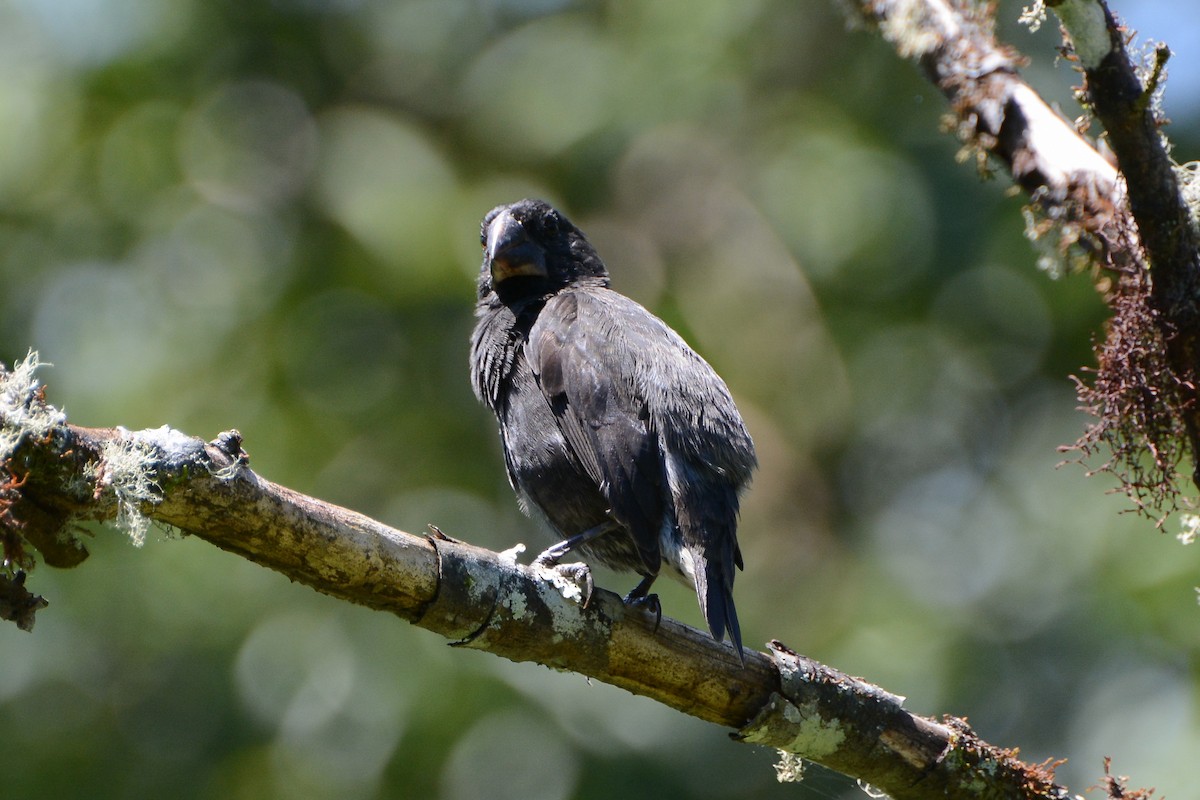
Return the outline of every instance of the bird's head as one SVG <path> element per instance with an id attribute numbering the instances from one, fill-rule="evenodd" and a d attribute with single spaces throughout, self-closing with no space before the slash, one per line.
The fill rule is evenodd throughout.
<path id="1" fill-rule="evenodd" d="M 603 263 L 582 232 L 562 214 L 544 201 L 526 199 L 510 204 L 496 207 L 484 217 L 481 227 L 483 258 L 478 293 L 482 299 L 493 292 L 505 303 L 545 296 L 566 287 L 586 284 L 607 285 L 608 275 Z"/>

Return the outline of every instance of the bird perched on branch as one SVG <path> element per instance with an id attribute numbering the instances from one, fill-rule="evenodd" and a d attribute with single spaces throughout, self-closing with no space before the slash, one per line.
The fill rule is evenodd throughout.
<path id="1" fill-rule="evenodd" d="M 612 290 L 605 266 L 583 233 L 558 211 L 543 201 L 527 199 L 491 210 L 481 223 L 482 267 L 478 285 L 477 323 L 471 342 L 471 371 L 475 394 L 499 419 L 508 476 L 524 512 L 544 522 L 564 540 L 541 554 L 536 563 L 555 565 L 571 550 L 616 569 L 639 573 L 643 578 L 624 600 L 658 609 L 657 597 L 648 593 L 662 566 L 694 588 L 712 636 L 720 642 L 727 632 L 742 659 L 741 634 L 732 594 L 735 567 L 743 568 L 736 536 L 739 497 L 757 464 L 753 444 L 723 380 L 671 328 L 640 305 Z"/>

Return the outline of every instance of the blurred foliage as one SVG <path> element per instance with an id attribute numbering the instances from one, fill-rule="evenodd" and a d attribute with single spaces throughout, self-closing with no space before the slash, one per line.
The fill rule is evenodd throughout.
<path id="1" fill-rule="evenodd" d="M 617 286 L 673 323 L 727 377 L 759 446 L 762 468 L 745 503 L 738 599 L 748 643 L 774 639 L 903 694 L 916 712 L 966 714 L 982 735 L 1031 759 L 1070 757 L 1059 773 L 1077 792 L 1097 782 L 1107 753 L 1116 771 L 1178 800 L 1198 797 L 1194 755 L 1199 751 L 1197 553 L 1136 519 L 1078 466 L 1056 468 L 1057 449 L 1083 430 L 1068 377 L 1088 364 L 1106 312 L 1086 278 L 1050 281 L 1022 233 L 1021 199 L 954 161 L 955 142 L 938 131 L 942 99 L 884 45 L 846 27 L 834 4 L 821 1 L 313 0 L 62 0 L 0 2 L 0 352 L 9 363 L 35 347 L 48 362 L 49 398 L 81 425 L 174 426 L 206 438 L 236 426 L 262 475 L 417 532 L 427 523 L 489 547 L 540 541 L 507 489 L 493 422 L 471 395 L 466 372 L 480 216 L 495 204 L 534 194 L 558 203 L 594 238 Z M 4 796 L 27 798 L 514 798 L 859 796 L 853 783 L 814 769 L 799 787 L 775 784 L 772 753 L 730 744 L 719 730 L 585 679 L 460 651 L 383 615 L 345 606 L 202 543 L 158 533 L 139 551 L 106 530 L 94 530 L 93 557 L 76 571 L 35 570 L 29 585 L 52 601 L 32 635 L 0 627 L 0 717 Z M 1070 73 L 1054 67 L 1054 30 L 1032 35 L 1015 25 L 1021 3 L 1001 2 L 1002 34 L 1034 57 L 1030 80 L 1068 108 Z M 1194 81 L 1166 100 L 1181 161 L 1197 152 L 1200 110 Z M 1198 11 L 1176 3 L 1147 35 L 1196 37 Z M 699 623 L 689 591 L 663 586 L 668 614 Z M 632 578 L 602 573 L 599 582 L 624 593 Z"/>

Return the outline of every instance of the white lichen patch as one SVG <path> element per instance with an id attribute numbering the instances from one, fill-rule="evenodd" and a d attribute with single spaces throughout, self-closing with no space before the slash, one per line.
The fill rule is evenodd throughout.
<path id="1" fill-rule="evenodd" d="M 778 751 L 780 760 L 774 764 L 777 781 L 781 783 L 797 783 L 803 779 L 805 770 L 805 760 L 801 757 L 783 750 Z"/>
<path id="2" fill-rule="evenodd" d="M 894 5 L 890 14 L 880 22 L 880 29 L 883 36 L 895 46 L 899 55 L 905 58 L 919 58 L 939 47 L 948 39 L 959 34 L 959 26 L 955 17 L 949 8 L 937 3 L 929 3 L 924 0 L 901 0 Z"/>
<path id="3" fill-rule="evenodd" d="M 127 534 L 134 545 L 142 547 L 151 522 L 140 510 L 141 504 L 158 502 L 161 491 L 153 476 L 155 462 L 161 452 L 155 442 L 179 443 L 166 432 L 168 428 L 164 427 L 148 431 L 134 432 L 118 427 L 119 436 L 105 443 L 102 449 L 100 461 L 88 470 L 90 478 L 94 479 L 100 489 L 112 491 L 119 506 L 115 525 Z"/>
<path id="4" fill-rule="evenodd" d="M 1177 178 L 1179 182 L 1181 193 L 1188 208 L 1193 228 L 1200 231 L 1200 161 L 1193 161 L 1175 166 Z"/>
<path id="5" fill-rule="evenodd" d="M 1019 24 L 1025 25 L 1029 27 L 1030 32 L 1036 33 L 1047 20 L 1047 11 L 1044 0 L 1036 0 L 1032 5 L 1023 7 L 1022 11 L 1018 19 Z"/>
<path id="6" fill-rule="evenodd" d="M 551 623 L 554 634 L 554 641 L 559 642 L 566 640 L 577 640 L 585 636 L 588 631 L 588 625 L 586 619 L 581 615 L 577 613 L 568 614 L 564 613 L 553 613 Z M 551 611 L 556 610 L 552 600 L 550 604 Z"/>
<path id="7" fill-rule="evenodd" d="M 566 599 L 582 605 L 585 601 L 583 581 L 583 576 L 587 574 L 589 569 L 586 564 L 576 563 L 574 564 L 561 564 L 548 567 L 535 564 L 531 566 L 540 578 L 549 583 Z"/>
<path id="8" fill-rule="evenodd" d="M 525 595 L 518 591 L 513 591 L 508 593 L 505 599 L 505 603 L 514 619 L 523 619 L 528 616 L 529 610 Z"/>
<path id="9" fill-rule="evenodd" d="M 1200 515 L 1190 513 L 1181 515 L 1180 519 L 1181 525 L 1181 530 L 1176 537 L 1181 544 L 1188 545 L 1195 542 L 1200 531 Z"/>
<path id="10" fill-rule="evenodd" d="M 526 546 L 522 543 L 518 543 L 507 550 L 501 551 L 498 555 L 501 561 L 510 564 L 517 564 L 519 556 L 526 551 Z"/>
<path id="11" fill-rule="evenodd" d="M 25 437 L 42 438 L 56 427 L 65 423 L 66 416 L 59 410 L 41 400 L 39 396 L 40 382 L 34 377 L 39 367 L 43 366 L 37 353 L 31 350 L 21 362 L 17 363 L 11 372 L 0 372 L 0 460 L 7 459 Z"/>
<path id="12" fill-rule="evenodd" d="M 588 624 L 585 615 L 579 613 L 578 606 L 583 606 L 585 599 L 585 587 L 580 582 L 579 575 L 586 574 L 587 567 L 583 564 L 570 564 L 550 566 L 544 566 L 534 563 L 527 568 L 533 573 L 541 603 L 552 613 L 552 626 L 557 636 L 574 639 L 584 635 Z"/>
<path id="13" fill-rule="evenodd" d="M 170 462 L 181 461 L 191 457 L 202 445 L 197 439 L 167 425 L 152 429 L 144 429 L 130 434 L 155 452 L 160 460 Z"/>
<path id="14" fill-rule="evenodd" d="M 216 479 L 222 481 L 230 481 L 242 474 L 244 463 L 240 461 L 234 461 L 218 469 L 209 468 L 209 473 Z"/>
<path id="15" fill-rule="evenodd" d="M 507 591 L 503 601 L 504 605 L 508 608 L 514 619 L 521 619 L 527 616 L 529 612 L 528 603 L 523 593 L 517 590 Z M 504 563 L 516 566 L 519 562 L 519 556 L 525 552 L 526 546 L 522 543 L 517 543 L 512 547 L 498 553 L 499 560 Z"/>

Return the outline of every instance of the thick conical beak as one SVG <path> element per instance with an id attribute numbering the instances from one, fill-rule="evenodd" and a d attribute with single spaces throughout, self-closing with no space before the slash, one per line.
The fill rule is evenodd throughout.
<path id="1" fill-rule="evenodd" d="M 523 225 L 506 209 L 496 216 L 489 225 L 487 230 L 485 255 L 494 283 L 499 283 L 509 278 L 519 276 L 531 276 L 546 277 L 545 253 L 542 247 L 530 239 Z"/>

